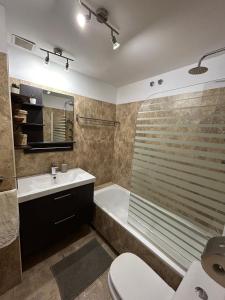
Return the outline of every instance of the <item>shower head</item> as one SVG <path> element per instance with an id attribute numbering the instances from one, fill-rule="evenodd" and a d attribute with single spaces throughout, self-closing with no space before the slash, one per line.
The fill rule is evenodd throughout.
<path id="1" fill-rule="evenodd" d="M 208 70 L 208 68 L 206 67 L 200 66 L 195 67 L 193 68 L 188 71 L 190 73 L 188 74 L 195 75 L 199 75 L 207 72 Z"/>
<path id="2" fill-rule="evenodd" d="M 221 52 L 225 51 L 225 47 L 223 48 L 221 48 L 210 52 L 202 56 L 199 61 L 198 66 L 193 68 L 188 71 L 190 73 L 188 74 L 195 75 L 199 75 L 207 72 L 209 68 L 201 66 L 202 61 L 207 57 Z"/>

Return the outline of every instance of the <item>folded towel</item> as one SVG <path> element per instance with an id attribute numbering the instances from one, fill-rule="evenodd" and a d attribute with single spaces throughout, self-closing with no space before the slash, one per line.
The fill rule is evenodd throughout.
<path id="1" fill-rule="evenodd" d="M 18 237 L 19 233 L 19 214 L 18 205 L 17 194 L 16 190 L 9 190 L 11 191 L 0 192 L 0 249 L 9 245 Z"/>

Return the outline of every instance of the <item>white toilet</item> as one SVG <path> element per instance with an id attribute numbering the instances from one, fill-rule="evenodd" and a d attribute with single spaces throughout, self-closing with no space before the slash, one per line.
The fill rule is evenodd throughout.
<path id="1" fill-rule="evenodd" d="M 108 275 L 108 283 L 111 295 L 114 300 L 193 300 L 197 300 L 201 299 L 206 300 L 225 300 L 225 289 L 218 284 L 208 276 L 202 268 L 200 262 L 194 262 L 189 269 L 176 292 L 163 281 L 149 266 L 138 257 L 131 253 L 124 253 L 116 258 L 111 265 Z"/>

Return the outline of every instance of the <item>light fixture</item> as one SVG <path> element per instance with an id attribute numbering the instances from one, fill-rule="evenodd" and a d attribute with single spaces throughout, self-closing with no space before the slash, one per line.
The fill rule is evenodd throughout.
<path id="1" fill-rule="evenodd" d="M 48 64 L 49 62 L 49 53 L 50 52 L 46 51 L 47 52 L 47 56 L 45 58 L 45 64 Z"/>
<path id="2" fill-rule="evenodd" d="M 69 62 L 67 58 L 66 67 L 65 65 L 65 70 L 68 71 L 69 69 Z"/>
<path id="3" fill-rule="evenodd" d="M 44 61 L 46 65 L 47 63 L 48 65 L 50 58 L 50 54 L 56 56 L 60 57 L 61 58 L 66 60 L 66 62 L 65 69 L 68 70 L 69 68 L 69 61 L 74 61 L 74 60 L 68 57 L 63 55 L 63 50 L 61 48 L 55 47 L 54 50 L 54 52 L 41 48 L 39 49 L 42 51 L 46 53 L 47 53 L 47 54 Z"/>
<path id="4" fill-rule="evenodd" d="M 120 46 L 120 44 L 117 40 L 112 30 L 111 33 L 113 46 L 113 50 L 115 50 L 119 48 Z"/>
<path id="5" fill-rule="evenodd" d="M 109 28 L 111 32 L 113 46 L 113 50 L 115 50 L 119 48 L 120 47 L 120 43 L 117 40 L 115 35 L 119 35 L 119 32 L 108 22 L 108 18 L 109 14 L 107 10 L 105 8 L 101 7 L 99 8 L 95 11 L 92 9 L 85 3 L 81 0 L 79 0 L 79 3 L 88 10 L 89 14 L 85 16 L 84 14 L 79 13 L 77 16 L 77 21 L 80 27 L 84 28 L 87 22 L 91 20 L 92 15 L 94 15 L 95 16 L 97 21 L 102 24 Z"/>
<path id="6" fill-rule="evenodd" d="M 85 14 L 80 13 L 77 15 L 77 19 L 78 25 L 82 28 L 84 28 L 87 23 L 91 20 L 91 16 L 92 14 L 90 10 L 88 15 L 83 15 Z"/>
<path id="7" fill-rule="evenodd" d="M 82 28 L 84 28 L 86 24 L 86 19 L 84 15 L 80 13 L 77 15 L 77 19 L 78 25 Z"/>

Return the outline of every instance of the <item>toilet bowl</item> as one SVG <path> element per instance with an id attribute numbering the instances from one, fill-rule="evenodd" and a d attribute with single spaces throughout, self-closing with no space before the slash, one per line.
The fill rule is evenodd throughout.
<path id="1" fill-rule="evenodd" d="M 124 253 L 116 258 L 111 265 L 108 275 L 108 283 L 111 295 L 114 300 L 120 300 L 118 299 L 129 300 L 171 300 L 174 294 L 174 290 L 165 283 L 149 266 L 138 257 L 131 253 Z"/>
<path id="2" fill-rule="evenodd" d="M 108 275 L 108 284 L 112 299 L 115 300 L 195 300 L 199 299 L 208 300 L 225 300 L 225 289 L 218 284 L 205 273 L 201 266 L 201 263 L 197 261 L 192 264 L 182 281 L 176 292 L 163 281 L 147 264 L 134 254 L 130 253 L 124 253 L 116 258 L 111 265 Z"/>

